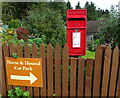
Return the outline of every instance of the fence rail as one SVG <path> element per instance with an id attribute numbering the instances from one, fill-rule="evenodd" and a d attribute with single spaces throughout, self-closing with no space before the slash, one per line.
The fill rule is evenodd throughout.
<path id="1" fill-rule="evenodd" d="M 0 87 L 1 85 L 0 91 L 3 96 L 7 96 L 7 91 L 11 89 L 17 87 L 12 85 L 7 85 L 6 73 L 5 68 L 5 62 L 4 58 L 7 57 L 11 57 L 13 53 L 17 53 L 19 57 L 28 58 L 42 58 L 42 65 L 43 72 L 42 70 L 43 76 L 43 86 L 42 88 L 34 87 L 27 87 L 21 86 L 22 91 L 26 91 L 26 90 L 30 92 L 31 96 L 53 96 L 53 94 L 57 96 L 119 96 L 120 98 L 120 91 L 118 88 L 118 84 L 120 87 L 120 83 L 117 81 L 120 81 L 120 74 L 119 70 L 120 66 L 119 53 L 119 49 L 117 45 L 114 50 L 111 50 L 110 46 L 102 47 L 104 46 L 98 46 L 96 50 L 95 59 L 74 58 L 70 58 L 69 55 L 69 50 L 66 43 L 62 49 L 58 43 L 55 48 L 56 49 L 53 48 L 51 44 L 50 44 L 45 48 L 43 44 L 40 45 L 40 47 L 37 47 L 35 43 L 32 45 L 32 49 L 27 42 L 24 47 L 23 47 L 19 42 L 17 46 L 12 43 L 8 46 L 6 42 L 4 45 L 0 45 L 0 49 L 2 50 L 0 58 Z"/>

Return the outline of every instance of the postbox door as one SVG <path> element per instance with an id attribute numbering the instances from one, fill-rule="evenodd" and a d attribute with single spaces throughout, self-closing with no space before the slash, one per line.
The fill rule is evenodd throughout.
<path id="1" fill-rule="evenodd" d="M 78 31 L 72 30 L 67 30 L 67 41 L 69 49 L 69 54 L 72 55 L 85 55 L 86 40 L 86 32 L 85 34 L 86 30 L 84 29 L 79 29 Z"/>

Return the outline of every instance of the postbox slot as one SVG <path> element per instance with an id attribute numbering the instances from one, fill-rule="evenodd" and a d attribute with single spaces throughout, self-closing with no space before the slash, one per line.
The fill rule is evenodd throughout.
<path id="1" fill-rule="evenodd" d="M 85 20 L 85 18 L 68 18 L 68 21 L 76 21 L 81 20 Z"/>
<path id="2" fill-rule="evenodd" d="M 86 27 L 86 23 L 85 18 L 68 18 L 67 24 L 67 28 L 85 28 Z"/>

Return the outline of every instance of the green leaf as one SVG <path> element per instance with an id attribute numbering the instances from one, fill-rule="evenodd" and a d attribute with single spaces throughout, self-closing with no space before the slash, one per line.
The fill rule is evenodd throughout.
<path id="1" fill-rule="evenodd" d="M 30 96 L 30 92 L 29 91 L 25 91 L 23 94 L 23 96 Z"/>
<path id="2" fill-rule="evenodd" d="M 16 53 L 12 53 L 12 57 L 14 58 L 18 58 L 18 54 Z"/>
<path id="3" fill-rule="evenodd" d="M 0 95 L 0 98 L 2 98 L 2 95 Z"/>

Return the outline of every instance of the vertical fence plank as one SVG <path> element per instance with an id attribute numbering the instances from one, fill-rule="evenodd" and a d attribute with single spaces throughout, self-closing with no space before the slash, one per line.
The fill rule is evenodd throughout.
<path id="1" fill-rule="evenodd" d="M 12 54 L 15 53 L 16 53 L 16 46 L 12 43 L 11 42 L 9 46 L 10 52 L 10 57 L 12 57 Z M 13 85 L 13 88 L 18 87 L 15 85 Z"/>
<path id="2" fill-rule="evenodd" d="M 23 58 L 23 48 L 21 44 L 22 43 L 18 43 L 17 47 L 17 51 L 18 57 Z"/>
<path id="3" fill-rule="evenodd" d="M 41 96 L 46 96 L 46 70 L 45 57 L 45 48 L 43 44 L 41 44 L 40 47 L 40 58 L 42 58 L 42 68 L 43 72 L 42 70 L 43 80 L 43 87 L 41 89 Z"/>
<path id="4" fill-rule="evenodd" d="M 50 43 L 47 48 L 47 72 L 48 86 L 48 96 L 52 96 L 53 94 L 53 49 Z"/>
<path id="5" fill-rule="evenodd" d="M 69 58 L 69 50 L 67 45 L 66 43 L 62 51 L 62 96 L 68 96 L 68 72 Z"/>
<path id="6" fill-rule="evenodd" d="M 19 42 L 17 46 L 17 48 L 16 46 L 18 56 L 19 58 L 23 58 L 23 48 L 21 44 Z M 26 90 L 25 86 L 21 86 L 21 88 L 23 91 L 27 91 Z"/>
<path id="7" fill-rule="evenodd" d="M 76 71 L 77 59 L 73 58 L 75 59 L 71 59 L 70 72 L 70 96 L 76 96 Z"/>
<path id="8" fill-rule="evenodd" d="M 103 56 L 102 58 L 103 52 L 103 50 L 100 45 L 99 45 L 96 50 L 95 56 L 95 60 L 94 71 L 94 79 L 93 84 L 94 82 L 93 87 L 93 96 L 99 96 L 100 94 L 100 84 L 101 72 L 102 64 L 102 60 Z"/>
<path id="9" fill-rule="evenodd" d="M 119 66 L 119 70 L 118 81 L 118 98 L 120 98 L 120 68 Z"/>
<path id="10" fill-rule="evenodd" d="M 4 59 L 3 54 L 2 48 L 2 44 L 0 42 L 0 94 L 4 96 L 6 96 L 6 90 L 7 92 L 6 85 L 6 75 L 4 74 L 6 74 L 5 70 L 5 66 L 3 62 Z"/>
<path id="11" fill-rule="evenodd" d="M 102 87 L 101 96 L 107 96 L 108 90 L 109 74 L 111 61 L 111 54 L 112 52 L 110 46 L 108 46 L 105 51 L 104 62 L 103 74 Z"/>
<path id="12" fill-rule="evenodd" d="M 92 74 L 93 60 L 91 59 L 87 59 L 86 64 L 86 74 L 85 87 L 85 96 L 91 96 L 91 92 L 92 82 Z"/>
<path id="13" fill-rule="evenodd" d="M 11 42 L 9 46 L 10 52 L 10 57 L 12 57 L 12 54 L 15 53 L 16 53 L 16 48 L 14 44 L 12 43 Z"/>
<path id="14" fill-rule="evenodd" d="M 114 96 L 115 92 L 116 81 L 115 81 L 117 77 L 117 73 L 119 61 L 119 50 L 118 46 L 116 46 L 113 52 L 112 64 L 111 71 L 110 84 L 109 92 L 109 96 Z"/>
<path id="15" fill-rule="evenodd" d="M 117 97 L 120 98 L 120 62 L 119 62 L 119 65 L 118 65 L 118 76 L 117 79 L 119 79 L 117 81 L 116 89 L 115 90 L 116 90 L 116 93 L 115 92 L 116 96 L 115 96 L 117 98 Z M 119 57 L 119 61 L 120 61 L 120 57 Z M 120 55 L 119 55 L 120 56 Z"/>
<path id="16" fill-rule="evenodd" d="M 61 53 L 60 46 L 58 43 L 55 48 L 55 92 L 56 96 L 61 96 Z"/>
<path id="17" fill-rule="evenodd" d="M 27 42 L 24 47 L 24 57 L 26 58 L 30 58 L 30 48 Z M 27 91 L 29 91 L 31 96 L 33 96 L 33 94 L 32 87 L 27 87 Z"/>
<path id="18" fill-rule="evenodd" d="M 3 74 L 5 78 L 6 76 L 6 70 L 5 72 L 6 64 L 5 57 L 9 57 L 9 49 L 7 44 L 6 42 L 3 46 L 3 52 L 4 58 L 3 56 L 4 60 L 4 70 L 3 68 L 4 72 L 3 70 L 4 74 Z M 12 89 L 12 86 L 8 85 L 7 81 L 7 77 L 6 79 L 7 87 L 7 91 L 8 91 Z M 5 83 L 4 81 L 3 84 Z"/>
<path id="19" fill-rule="evenodd" d="M 78 63 L 78 89 L 77 93 L 79 93 L 76 95 L 80 96 L 84 96 L 84 73 L 85 59 L 83 58 L 79 58 Z"/>
<path id="20" fill-rule="evenodd" d="M 35 43 L 33 43 L 32 46 L 32 58 L 38 58 L 38 54 L 37 47 Z M 39 87 L 34 87 L 34 94 L 32 94 L 36 97 L 39 97 Z"/>

